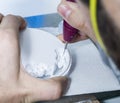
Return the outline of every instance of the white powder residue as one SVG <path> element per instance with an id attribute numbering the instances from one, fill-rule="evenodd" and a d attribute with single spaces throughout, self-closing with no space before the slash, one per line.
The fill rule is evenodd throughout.
<path id="1" fill-rule="evenodd" d="M 30 74 L 35 77 L 41 77 L 46 76 L 44 77 L 51 76 L 52 76 L 57 68 L 53 66 L 49 66 L 45 64 L 41 63 L 37 64 L 33 63 L 29 64 L 28 63 L 25 67 L 25 70 Z"/>
<path id="2" fill-rule="evenodd" d="M 56 49 L 55 52 L 56 56 L 55 59 L 55 63 L 52 65 L 50 65 L 42 63 L 37 64 L 33 62 L 31 63 L 25 64 L 23 63 L 24 66 L 26 71 L 31 75 L 34 77 L 38 77 L 42 78 L 51 77 L 63 75 L 66 71 L 70 65 L 70 56 L 68 50 L 65 51 L 63 55 L 63 47 L 62 49 L 60 48 L 61 49 Z"/>

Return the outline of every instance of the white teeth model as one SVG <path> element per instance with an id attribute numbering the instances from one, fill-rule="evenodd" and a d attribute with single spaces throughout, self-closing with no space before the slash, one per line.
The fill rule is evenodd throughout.
<path id="1" fill-rule="evenodd" d="M 38 77 L 42 78 L 49 77 L 54 77 L 56 74 L 56 76 L 60 76 L 60 75 L 62 76 L 70 66 L 71 65 L 71 61 L 70 56 L 68 50 L 65 51 L 63 55 L 63 48 L 60 48 L 55 50 L 56 55 L 55 59 L 56 59 L 54 64 L 52 65 L 50 65 L 42 63 L 37 64 L 33 62 L 32 63 L 24 64 L 23 62 L 24 67 L 26 71 L 27 72 L 34 77 Z"/>

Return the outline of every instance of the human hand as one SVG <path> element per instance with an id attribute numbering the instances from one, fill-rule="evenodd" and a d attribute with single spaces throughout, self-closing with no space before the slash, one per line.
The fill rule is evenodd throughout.
<path id="1" fill-rule="evenodd" d="M 65 88 L 67 83 L 67 79 L 64 77 L 59 77 L 46 80 L 38 79 L 32 77 L 26 73 L 23 69 L 23 67 L 20 62 L 20 52 L 19 37 L 18 39 L 19 32 L 25 28 L 26 24 L 25 22 L 21 17 L 17 16 L 10 15 L 4 16 L 1 13 L 0 16 L 0 103 L 29 103 L 37 101 L 46 100 L 53 100 L 59 98 L 63 92 L 63 91 Z"/>
<path id="2" fill-rule="evenodd" d="M 65 21 L 66 21 L 72 26 L 80 31 L 76 38 L 71 42 L 73 42 L 81 40 L 87 39 L 88 36 L 90 38 L 94 41 L 96 41 L 96 38 L 95 38 L 93 30 L 91 24 L 89 10 L 87 6 L 85 5 L 79 0 L 79 1 L 78 5 L 77 3 L 70 2 L 65 0 L 62 0 L 58 7 L 58 13 L 62 16 Z M 59 38 L 63 40 L 62 36 L 61 35 L 57 37 L 59 37 Z"/>

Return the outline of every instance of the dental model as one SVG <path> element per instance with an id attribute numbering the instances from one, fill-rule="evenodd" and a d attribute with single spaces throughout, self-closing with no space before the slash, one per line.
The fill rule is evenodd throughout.
<path id="1" fill-rule="evenodd" d="M 60 76 L 65 75 L 65 73 L 69 68 L 71 64 L 71 61 L 70 56 L 68 50 L 65 51 L 63 55 L 63 48 L 58 48 L 60 49 L 56 49 L 55 52 L 56 53 L 55 62 L 53 65 L 50 65 L 42 63 L 37 64 L 33 62 L 32 63 L 24 64 L 23 62 L 24 67 L 26 71 L 27 72 L 34 77 L 43 78 L 48 78 L 56 76 Z"/>

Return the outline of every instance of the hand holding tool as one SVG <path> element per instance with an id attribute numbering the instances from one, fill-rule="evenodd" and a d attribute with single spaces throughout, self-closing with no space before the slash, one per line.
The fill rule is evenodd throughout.
<path id="1" fill-rule="evenodd" d="M 65 46 L 63 54 L 64 54 L 65 51 L 67 47 L 68 43 L 72 41 L 74 37 L 78 32 L 79 31 L 70 25 L 64 20 L 63 23 L 63 37 L 66 43 Z M 75 2 L 75 0 L 74 0 L 68 0 L 66 1 Z"/>

